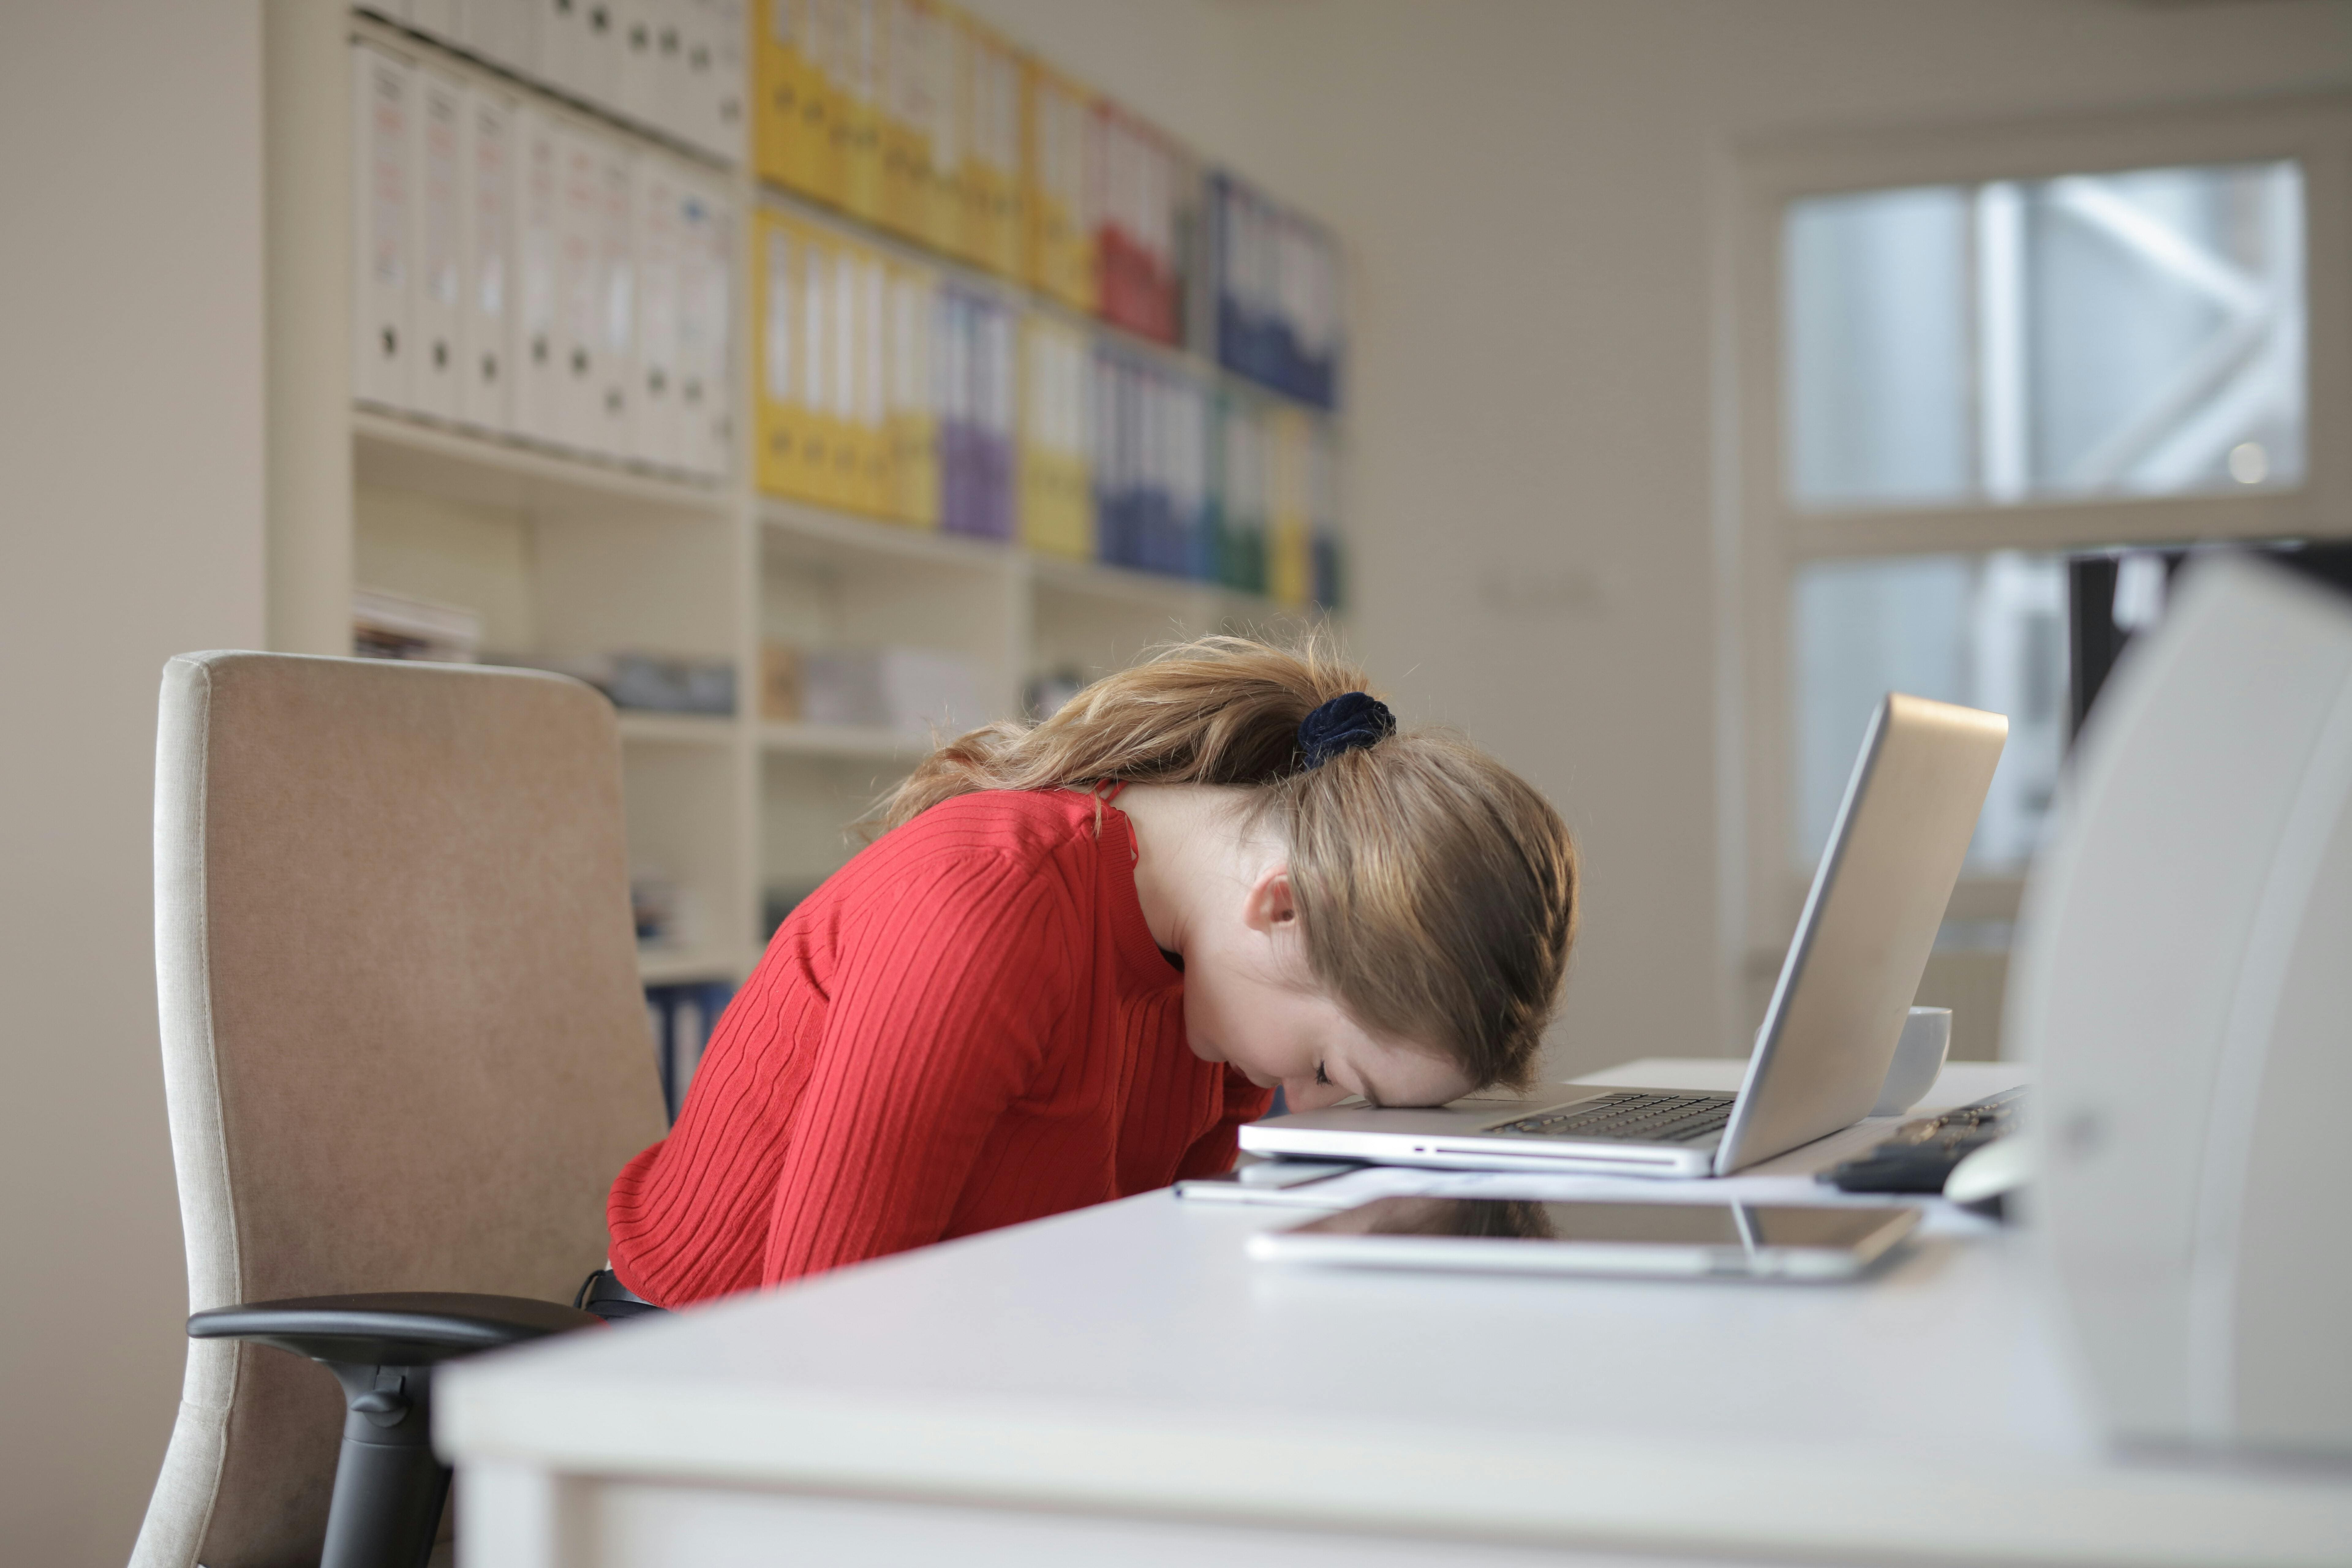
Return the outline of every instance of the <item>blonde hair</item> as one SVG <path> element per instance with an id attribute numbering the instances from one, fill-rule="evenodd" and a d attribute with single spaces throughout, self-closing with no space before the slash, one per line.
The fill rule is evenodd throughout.
<path id="1" fill-rule="evenodd" d="M 943 800 L 983 789 L 1040 789 L 1107 781 L 1248 787 L 1250 826 L 1274 829 L 1287 846 L 1290 879 L 1311 969 L 1334 1000 L 1368 1033 L 1439 1052 L 1481 1085 L 1528 1083 L 1560 987 L 1578 919 L 1577 850 L 1559 815 L 1526 782 L 1462 740 L 1423 729 L 1398 733 L 1307 767 L 1297 740 L 1300 722 L 1324 701 L 1367 687 L 1366 676 L 1315 638 L 1290 649 L 1244 637 L 1213 637 L 1163 648 L 1139 664 L 1092 683 L 1045 721 L 992 723 L 938 747 L 877 811 L 878 826 L 894 828 Z"/>

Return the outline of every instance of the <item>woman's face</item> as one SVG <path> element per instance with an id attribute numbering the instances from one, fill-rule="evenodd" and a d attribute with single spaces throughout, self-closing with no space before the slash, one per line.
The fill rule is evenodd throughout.
<path id="1" fill-rule="evenodd" d="M 1478 1088 L 1462 1069 L 1431 1048 L 1370 1036 L 1323 991 L 1307 964 L 1286 868 L 1276 867 L 1258 879 L 1243 907 L 1211 931 L 1196 931 L 1185 955 L 1185 1016 L 1190 1046 L 1203 1060 L 1230 1063 L 1261 1088 L 1282 1087 L 1289 1110 L 1317 1110 L 1355 1094 L 1377 1105 L 1428 1106 L 1459 1098 Z"/>

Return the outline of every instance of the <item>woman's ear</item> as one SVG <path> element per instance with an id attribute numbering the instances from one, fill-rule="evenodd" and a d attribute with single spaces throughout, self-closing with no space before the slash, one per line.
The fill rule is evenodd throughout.
<path id="1" fill-rule="evenodd" d="M 1296 923 L 1297 909 L 1286 865 L 1277 864 L 1265 869 L 1247 891 L 1244 914 L 1245 922 L 1253 931 L 1269 937 Z"/>

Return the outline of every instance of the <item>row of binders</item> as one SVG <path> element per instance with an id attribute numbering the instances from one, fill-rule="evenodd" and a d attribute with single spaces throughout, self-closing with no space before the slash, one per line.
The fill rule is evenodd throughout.
<path id="1" fill-rule="evenodd" d="M 1205 385 L 1198 379 L 1105 345 L 1097 348 L 1092 371 L 1089 484 L 1095 510 L 1090 540 L 1027 538 L 1032 547 L 1086 555 L 1112 563 L 1195 578 L 1296 605 L 1340 606 L 1343 584 L 1336 488 L 1337 464 L 1328 426 L 1297 409 Z"/>
<path id="2" fill-rule="evenodd" d="M 734 439 L 730 353 L 735 216 L 722 175 L 512 89 L 494 78 L 360 41 L 354 42 L 354 396 L 362 403 L 593 458 L 692 476 L 725 477 Z"/>
<path id="3" fill-rule="evenodd" d="M 365 0 L 360 8 L 498 68 L 732 164 L 741 161 L 745 148 L 745 0 Z"/>
<path id="4" fill-rule="evenodd" d="M 1118 344 L 1049 310 L 1021 309 L 1007 297 L 794 215 L 763 209 L 754 219 L 756 483 L 764 492 L 961 535 L 1022 543 L 1044 552 L 1214 582 L 1297 605 L 1338 603 L 1339 565 L 1331 432 L 1306 411 L 1213 386 L 1180 364 Z"/>
<path id="5" fill-rule="evenodd" d="M 1192 347 L 1234 373 L 1318 407 L 1338 405 L 1340 320 L 1339 249 L 1329 231 L 1225 172 L 1213 172 L 1172 138 L 942 0 L 367 0 L 362 8 L 489 65 L 732 164 L 749 156 L 760 177 L 937 252 L 1030 286 L 1063 304 L 1167 345 Z"/>
<path id="6" fill-rule="evenodd" d="M 1198 349 L 1232 371 L 1318 406 L 1337 406 L 1340 310 L 1338 247 L 1328 231 L 1226 174 L 1213 174 L 1179 142 L 1116 102 L 1089 89 L 942 0 L 753 0 L 751 163 L 761 178 L 904 239 L 1034 289 L 1055 301 L 1166 345 Z"/>
<path id="7" fill-rule="evenodd" d="M 1335 241 L 1328 230 L 1261 194 L 1228 173 L 1212 176 L 1208 201 L 1210 247 L 1215 258 L 1211 328 L 1215 359 L 1228 370 L 1310 405 L 1328 409 L 1336 407 L 1341 330 L 1339 259 Z"/>
<path id="8" fill-rule="evenodd" d="M 1064 555 L 1216 582 L 1296 604 L 1337 602 L 1339 570 L 1328 432 L 1302 413 L 1212 387 L 1180 363 L 1097 337 L 1077 321 L 830 224 L 763 207 L 752 226 L 751 294 L 757 486 L 769 493 Z M 442 53 L 354 39 L 354 395 L 362 403 L 583 456 L 690 476 L 723 479 L 732 468 L 735 214 L 725 176 Z M 1021 227 L 952 229 L 957 205 L 924 237 L 978 233 L 997 261 L 1049 256 L 1043 292 L 1116 316 L 1145 336 L 1181 337 L 1184 217 L 1170 204 L 1192 165 L 1148 127 L 1003 46 L 992 45 L 986 100 L 1015 174 L 1043 166 L 1067 202 L 1017 201 L 1003 180 L 934 184 L 1004 197 Z M 1336 273 L 1320 234 L 1224 175 L 1212 183 L 1219 256 L 1218 358 L 1307 404 L 1332 401 L 1338 353 Z M 897 29 L 962 26 L 943 5 L 755 3 L 772 42 L 778 16 L 829 44 L 810 58 L 837 61 L 841 16 L 899 16 Z M 1040 213 L 1109 217 L 1039 226 Z M 456 24 L 487 14 L 466 0 Z"/>
<path id="9" fill-rule="evenodd" d="M 1034 549 L 1211 582 L 1289 605 L 1339 607 L 1342 595 L 1336 456 L 1328 426 L 1297 408 L 1206 384 L 1197 377 L 1105 342 L 1095 346 L 1087 374 L 1085 471 L 1077 480 L 1091 500 L 1091 518 L 1078 529 L 1047 531 L 1024 510 L 1023 540 Z M 1020 458 L 1024 470 L 1045 458 L 1025 421 Z"/>

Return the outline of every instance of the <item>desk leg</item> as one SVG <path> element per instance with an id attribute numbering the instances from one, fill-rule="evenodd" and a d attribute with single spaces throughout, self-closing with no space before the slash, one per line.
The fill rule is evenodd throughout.
<path id="1" fill-rule="evenodd" d="M 460 1466 L 456 1474 L 458 1568 L 582 1568 L 590 1561 L 588 1538 L 589 1487 L 581 1481 L 532 1467 L 499 1462 L 478 1462 Z"/>

